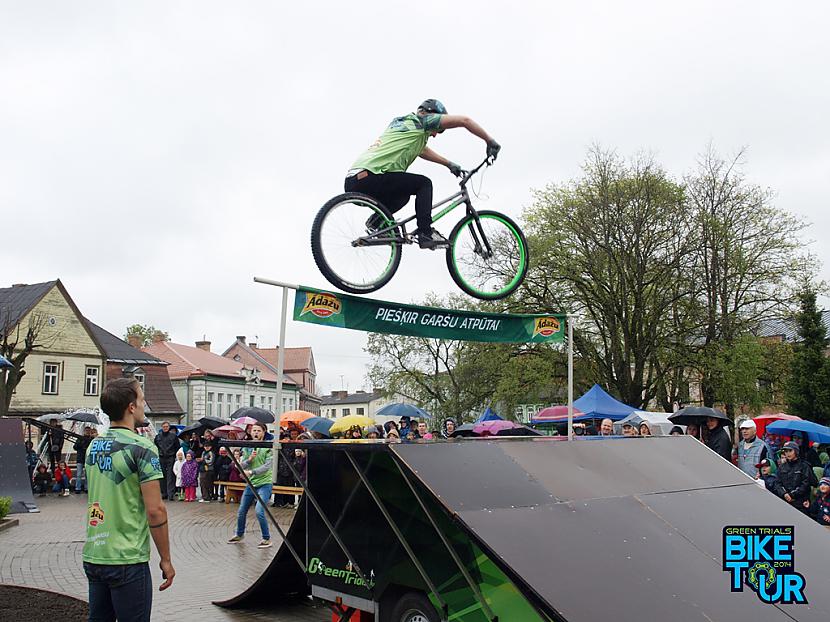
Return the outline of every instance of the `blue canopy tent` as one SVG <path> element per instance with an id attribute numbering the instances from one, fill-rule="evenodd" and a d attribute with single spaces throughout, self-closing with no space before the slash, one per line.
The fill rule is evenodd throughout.
<path id="1" fill-rule="evenodd" d="M 0 369 L 13 367 L 12 363 L 7 359 L 4 356 L 0 355 Z"/>
<path id="2" fill-rule="evenodd" d="M 619 421 L 630 415 L 638 409 L 627 405 L 614 398 L 596 384 L 582 396 L 574 401 L 574 422 L 587 421 L 597 419 L 609 418 L 613 421 Z M 567 412 L 553 416 L 545 416 L 544 410 L 537 413 L 542 417 L 534 417 L 531 422 L 533 425 L 548 423 L 567 423 Z"/>
<path id="3" fill-rule="evenodd" d="M 504 419 L 495 413 L 489 406 L 479 417 L 474 423 L 481 423 L 485 421 L 502 420 Z"/>

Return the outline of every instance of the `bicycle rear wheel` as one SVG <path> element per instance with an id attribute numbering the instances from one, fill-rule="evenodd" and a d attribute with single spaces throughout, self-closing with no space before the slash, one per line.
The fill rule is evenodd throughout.
<path id="1" fill-rule="evenodd" d="M 507 297 L 519 287 L 527 272 L 529 255 L 527 242 L 522 231 L 509 217 L 494 211 L 480 211 L 477 218 L 469 214 L 456 224 L 449 237 L 450 245 L 446 253 L 447 266 L 452 278 L 463 291 L 472 296 L 484 300 L 495 300 Z"/>
<path id="2" fill-rule="evenodd" d="M 394 220 L 387 210 L 373 198 L 357 193 L 346 193 L 334 197 L 322 207 L 315 218 L 311 232 L 311 243 L 314 260 L 323 276 L 333 285 L 344 291 L 358 294 L 372 292 L 382 287 L 393 277 L 400 264 L 401 256 L 400 242 L 392 241 L 379 245 L 367 245 L 358 240 L 368 238 L 379 239 L 377 235 L 371 236 L 367 231 L 367 220 L 376 215 L 384 224 L 382 228 L 394 224 Z M 397 227 L 382 235 L 396 238 L 401 236 Z"/>

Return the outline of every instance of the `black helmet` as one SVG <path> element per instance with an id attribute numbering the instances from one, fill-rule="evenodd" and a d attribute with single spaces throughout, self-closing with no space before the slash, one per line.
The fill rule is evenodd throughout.
<path id="1" fill-rule="evenodd" d="M 444 105 L 439 101 L 435 99 L 426 99 L 419 105 L 418 109 L 429 113 L 446 114 L 448 113 Z"/>

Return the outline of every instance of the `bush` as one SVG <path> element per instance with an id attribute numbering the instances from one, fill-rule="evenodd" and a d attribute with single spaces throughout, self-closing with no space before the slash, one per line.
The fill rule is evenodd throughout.
<path id="1" fill-rule="evenodd" d="M 7 496 L 3 497 L 0 497 L 0 520 L 4 519 L 8 513 L 10 509 L 12 502 L 12 498 Z"/>

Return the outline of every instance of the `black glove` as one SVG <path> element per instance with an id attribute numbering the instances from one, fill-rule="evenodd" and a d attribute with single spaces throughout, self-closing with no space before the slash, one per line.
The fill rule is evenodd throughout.
<path id="1" fill-rule="evenodd" d="M 454 176 L 459 177 L 462 175 L 462 170 L 461 166 L 453 162 L 448 162 L 447 166 L 450 171 Z"/>
<path id="2" fill-rule="evenodd" d="M 496 141 L 491 139 L 487 144 L 487 157 L 495 160 L 497 157 L 501 147 Z"/>

